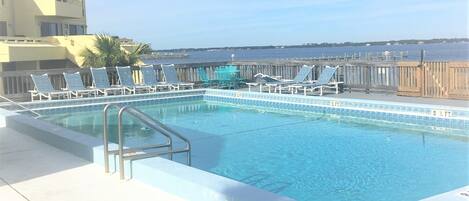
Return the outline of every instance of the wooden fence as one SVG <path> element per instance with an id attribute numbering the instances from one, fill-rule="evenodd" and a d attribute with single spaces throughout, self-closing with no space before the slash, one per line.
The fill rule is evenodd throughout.
<path id="1" fill-rule="evenodd" d="M 343 82 L 346 90 L 381 91 L 396 93 L 399 95 L 432 97 L 445 98 L 467 98 L 469 91 L 469 71 L 468 62 L 425 62 L 422 68 L 418 62 L 320 62 L 308 61 L 294 62 L 290 61 L 288 62 L 234 62 L 240 71 L 240 77 L 252 81 L 255 74 L 260 73 L 271 75 L 278 75 L 285 79 L 293 79 L 296 75 L 302 65 L 317 66 L 309 78 L 313 80 L 317 79 L 326 65 L 339 67 L 334 79 Z M 89 69 L 84 68 L 82 69 L 57 69 L 30 71 L 14 71 L 0 72 L 0 93 L 10 98 L 20 98 L 25 99 L 29 97 L 28 90 L 33 89 L 33 85 L 30 75 L 48 73 L 55 88 L 58 89 L 65 88 L 65 83 L 62 72 L 80 72 L 85 85 L 90 87 L 92 82 Z M 201 67 L 205 69 L 209 77 L 215 78 L 215 70 L 222 65 L 228 65 L 224 62 L 211 63 L 183 64 L 176 65 L 177 74 L 181 81 L 200 83 L 200 80 L 197 69 Z M 117 84 L 117 74 L 114 68 L 108 68 L 108 73 L 111 84 Z M 138 67 L 134 67 L 132 71 L 135 82 L 141 82 L 141 73 Z M 163 80 L 163 75 L 159 66 L 155 66 L 156 74 L 159 80 Z"/>
<path id="2" fill-rule="evenodd" d="M 439 98 L 469 99 L 469 62 L 425 62 L 421 63 L 417 62 L 399 62 L 398 64 L 401 68 L 399 77 L 400 81 L 397 94 L 404 96 L 415 96 Z"/>

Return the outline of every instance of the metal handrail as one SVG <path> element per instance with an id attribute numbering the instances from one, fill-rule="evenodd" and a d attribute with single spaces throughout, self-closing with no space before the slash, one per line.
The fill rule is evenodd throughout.
<path id="1" fill-rule="evenodd" d="M 8 102 L 9 102 L 25 110 L 34 114 L 35 115 L 37 116 L 35 117 L 39 117 L 42 115 L 38 113 L 29 108 L 26 107 L 16 102 L 1 95 L 0 94 L 0 98 L 7 101 Z"/>
<path id="2" fill-rule="evenodd" d="M 145 158 L 154 157 L 161 155 L 168 154 L 168 158 L 172 160 L 173 154 L 186 152 L 187 156 L 187 164 L 191 166 L 191 145 L 189 140 L 177 132 L 171 129 L 165 125 L 142 112 L 130 106 L 121 106 L 117 104 L 107 104 L 104 109 L 104 132 L 103 136 L 104 142 L 104 152 L 105 172 L 108 173 L 109 171 L 109 157 L 108 159 L 110 153 L 117 153 L 119 157 L 119 164 L 120 178 L 123 179 L 125 178 L 124 171 L 124 160 L 127 159 L 124 154 L 135 151 L 139 150 L 161 148 L 167 147 L 169 151 L 165 152 L 161 152 L 157 154 L 148 154 L 152 156 L 146 157 L 140 157 L 141 159 Z M 137 148 L 128 148 L 124 149 L 124 141 L 122 117 L 124 113 L 130 114 L 142 122 L 142 123 L 166 137 L 167 141 L 165 144 L 154 145 Z M 108 113 L 111 107 L 119 108 L 118 117 L 118 149 L 113 151 L 109 151 L 109 143 L 108 136 L 109 138 L 108 121 Z M 170 136 L 175 136 L 184 141 L 186 145 L 184 149 L 174 150 L 173 145 L 172 137 Z M 138 160 L 138 157 L 127 157 L 133 160 Z"/>

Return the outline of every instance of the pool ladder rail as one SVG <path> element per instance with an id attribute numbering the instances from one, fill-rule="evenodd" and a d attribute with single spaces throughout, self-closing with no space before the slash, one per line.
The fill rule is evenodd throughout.
<path id="1" fill-rule="evenodd" d="M 137 109 L 131 106 L 123 106 L 116 104 L 109 104 L 105 106 L 103 113 L 104 124 L 104 132 L 103 136 L 104 146 L 104 154 L 105 172 L 109 174 L 109 156 L 113 154 L 114 158 L 118 156 L 120 179 L 125 179 L 124 163 L 126 160 L 132 162 L 132 161 L 156 157 L 167 155 L 171 161 L 173 158 L 173 154 L 186 153 L 187 157 L 187 165 L 191 166 L 191 144 L 189 140 L 179 133 Z M 157 144 L 138 147 L 124 147 L 125 138 L 124 140 L 122 117 L 124 113 L 128 114 L 136 118 L 147 127 L 158 132 L 166 138 L 166 142 L 161 144 Z M 119 110 L 118 113 L 118 148 L 115 150 L 109 150 L 109 130 L 108 113 L 111 108 L 115 108 Z M 175 149 L 173 146 L 173 137 L 176 137 L 184 142 L 185 146 L 182 148 Z M 152 151 L 150 150 L 160 149 L 160 151 Z M 167 149 L 162 152 L 161 149 Z"/>
<path id="2" fill-rule="evenodd" d="M 22 104 L 16 102 L 4 96 L 0 95 L 0 99 L 2 99 L 16 106 L 21 108 L 22 109 L 24 110 L 17 110 L 20 112 L 26 112 L 26 111 L 31 113 L 35 118 L 37 118 L 42 117 L 40 116 L 42 115 L 37 112 L 27 107 L 22 105 Z"/>

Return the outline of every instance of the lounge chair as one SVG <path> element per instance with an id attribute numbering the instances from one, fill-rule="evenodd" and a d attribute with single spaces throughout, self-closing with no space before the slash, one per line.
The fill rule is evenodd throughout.
<path id="1" fill-rule="evenodd" d="M 165 78 L 165 82 L 163 83 L 171 85 L 171 89 L 178 90 L 180 90 L 182 86 L 182 88 L 185 88 L 189 87 L 193 89 L 194 89 L 194 83 L 190 83 L 182 82 L 178 79 L 176 69 L 175 71 L 174 65 L 163 65 L 162 63 L 161 67 Z"/>
<path id="2" fill-rule="evenodd" d="M 65 73 L 64 71 L 63 75 L 66 82 L 66 90 L 70 91 L 71 95 L 71 96 L 75 96 L 76 98 L 81 97 L 81 98 L 85 95 L 89 96 L 93 95 L 95 98 L 97 95 L 98 91 L 95 89 L 86 88 L 84 85 L 80 75 L 80 72 L 72 73 Z"/>
<path id="3" fill-rule="evenodd" d="M 259 92 L 262 92 L 262 85 L 271 84 L 281 84 L 282 82 L 282 80 L 277 77 L 274 77 L 260 73 L 259 73 L 255 75 L 254 74 L 255 82 L 247 83 L 245 84 L 248 86 L 249 92 L 251 92 L 251 88 L 260 85 L 259 90 Z M 271 92 L 269 87 L 269 93 Z"/>
<path id="4" fill-rule="evenodd" d="M 143 85 L 138 85 L 133 81 L 132 74 L 130 66 L 125 66 L 127 67 L 116 67 L 116 69 L 119 79 L 119 86 L 123 87 L 125 91 L 131 92 L 129 93 L 131 94 L 135 94 L 138 92 L 143 91 L 150 92 L 152 91 L 152 87 L 151 86 Z"/>
<path id="5" fill-rule="evenodd" d="M 263 89 L 263 85 L 268 88 L 268 92 L 271 93 L 273 88 L 275 93 L 277 90 L 281 93 L 283 89 L 288 88 L 287 86 L 294 84 L 307 83 L 306 80 L 311 73 L 315 66 L 311 67 L 306 65 L 303 65 L 293 80 L 277 79 L 276 77 L 262 74 L 258 74 L 254 76 L 258 79 L 256 80 L 261 80 L 261 82 L 251 83 L 247 83 L 250 89 L 252 87 L 250 86 L 255 86 L 260 85 L 260 90 L 262 93 Z"/>
<path id="6" fill-rule="evenodd" d="M 143 84 L 151 87 L 152 92 L 154 92 L 158 91 L 159 88 L 166 88 L 170 89 L 171 85 L 160 82 L 157 79 L 154 68 L 152 65 L 147 65 L 149 66 L 141 66 L 140 69 L 142 73 L 143 80 Z"/>
<path id="7" fill-rule="evenodd" d="M 110 94 L 110 91 L 113 95 L 118 94 L 124 94 L 125 92 L 123 87 L 117 86 L 111 86 L 108 78 L 107 71 L 105 67 L 99 68 L 92 68 L 91 66 L 90 70 L 92 75 L 93 84 L 92 88 L 97 90 L 98 92 L 103 94 L 106 96 Z"/>
<path id="8" fill-rule="evenodd" d="M 319 94 L 321 97 L 323 94 L 324 88 L 330 88 L 335 89 L 335 93 L 338 94 L 339 92 L 339 85 L 344 83 L 342 82 L 336 82 L 338 81 L 331 82 L 338 68 L 338 67 L 339 66 L 335 67 L 326 66 L 321 73 L 317 81 L 313 81 L 313 83 L 305 84 L 296 84 L 291 86 L 296 87 L 300 87 L 299 91 L 300 90 L 304 91 L 304 95 L 307 95 L 308 90 L 309 91 L 313 94 L 315 90 L 319 89 L 320 93 Z"/>
<path id="9" fill-rule="evenodd" d="M 54 89 L 50 80 L 48 76 L 48 74 L 39 75 L 35 75 L 31 74 L 31 77 L 34 84 L 34 90 L 30 90 L 31 96 L 31 101 L 34 101 L 34 97 L 39 97 L 39 100 L 42 100 L 43 97 L 49 99 L 47 100 L 52 100 L 54 96 L 55 97 L 59 98 L 63 97 L 66 98 L 70 98 L 70 91 L 66 91 L 56 90 Z"/>

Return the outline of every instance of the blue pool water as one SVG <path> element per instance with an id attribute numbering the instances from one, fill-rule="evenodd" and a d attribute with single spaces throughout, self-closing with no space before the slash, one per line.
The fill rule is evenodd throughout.
<path id="1" fill-rule="evenodd" d="M 469 184 L 469 140 L 459 137 L 451 137 L 452 132 L 462 132 L 451 130 L 432 130 L 424 127 L 321 114 L 281 111 L 275 111 L 264 108 L 255 108 L 200 101 L 192 101 L 183 103 L 141 106 L 137 107 L 155 118 L 179 130 L 191 140 L 193 147 L 193 166 L 220 175 L 234 179 L 263 189 L 302 201 L 327 200 L 372 200 L 376 201 L 417 200 L 464 186 Z M 82 112 L 51 114 L 43 119 L 64 127 L 100 137 L 102 130 L 102 110 Z M 130 118 L 125 118 L 127 145 L 149 144 L 160 140 L 157 136 Z"/>

